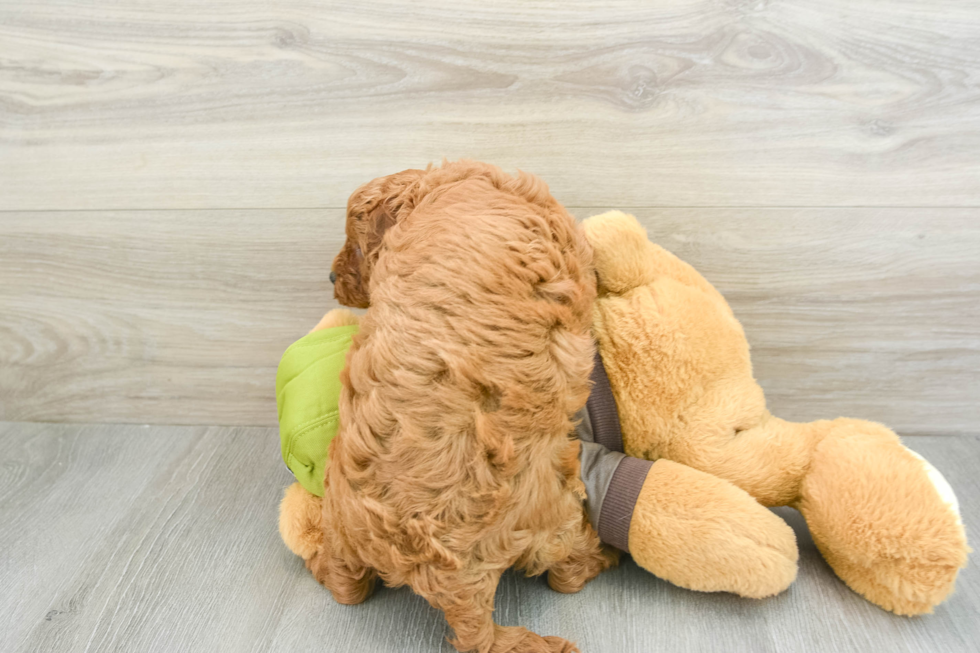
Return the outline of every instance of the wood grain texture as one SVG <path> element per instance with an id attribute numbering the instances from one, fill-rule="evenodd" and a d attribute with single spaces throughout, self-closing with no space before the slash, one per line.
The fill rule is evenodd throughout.
<path id="1" fill-rule="evenodd" d="M 980 11 L 976 2 L 959 0 L 938 6 L 929 0 L 854 3 L 849 0 L 673 0 L 669 2 L 506 2 L 335 2 L 231 0 L 113 0 L 8 0 L 0 12 L 0 209 L 121 209 L 343 206 L 349 191 L 369 178 L 443 158 L 471 157 L 537 172 L 568 205 L 669 206 L 978 206 L 980 199 Z"/>
<path id="2" fill-rule="evenodd" d="M 44 651 L 180 651 L 376 653 L 452 652 L 443 616 L 407 589 L 383 589 L 361 606 L 339 606 L 280 542 L 275 523 L 279 494 L 292 478 L 279 459 L 275 429 L 0 424 L 0 587 L 0 650 L 10 653 Z M 799 578 L 785 594 L 763 601 L 685 591 L 653 577 L 628 560 L 572 596 L 553 593 L 542 580 L 506 574 L 497 593 L 495 618 L 503 625 L 525 625 L 538 632 L 569 637 L 590 653 L 622 653 L 726 651 L 733 653 L 857 652 L 874 651 L 968 653 L 980 636 L 980 570 L 973 564 L 961 573 L 956 593 L 932 615 L 911 619 L 894 616 L 867 603 L 839 582 L 818 554 L 799 515 L 791 509 L 777 510 L 797 532 L 801 555 Z M 980 527 L 979 438 L 908 437 L 905 441 L 942 471 L 959 495 L 968 534 L 975 539 Z"/>
<path id="3" fill-rule="evenodd" d="M 279 357 L 288 344 L 305 333 L 334 302 L 326 271 L 343 238 L 341 210 L 229 211 L 7 213 L 0 227 L 0 419 L 31 421 L 88 421 L 181 424 L 275 425 L 274 380 Z M 664 209 L 636 211 L 652 238 L 694 265 L 726 295 L 745 327 L 753 349 L 756 373 L 768 394 L 772 411 L 788 419 L 807 420 L 845 415 L 883 421 L 901 432 L 931 434 L 976 433 L 980 410 L 980 220 L 975 209 Z M 582 218 L 593 210 L 573 209 Z"/>
<path id="4" fill-rule="evenodd" d="M 327 309 L 335 305 L 327 275 L 332 257 L 344 241 L 339 212 L 294 211 L 284 212 L 215 211 L 84 214 L 7 214 L 0 224 L 0 305 L 0 416 L 27 420 L 112 421 L 213 424 L 275 424 L 274 381 L 277 363 L 286 346 L 310 329 Z"/>

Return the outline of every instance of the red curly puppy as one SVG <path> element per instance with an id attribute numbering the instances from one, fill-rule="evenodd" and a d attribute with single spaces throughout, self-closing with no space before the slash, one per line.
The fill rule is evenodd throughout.
<path id="1" fill-rule="evenodd" d="M 590 248 L 572 219 L 535 176 L 509 176 L 495 167 L 469 160 L 378 178 L 355 191 L 348 204 L 346 243 L 332 265 L 337 299 L 346 306 L 369 307 L 349 355 L 340 402 L 340 432 L 332 442 L 323 501 L 323 541 L 307 565 L 340 603 L 360 603 L 371 593 L 378 575 L 390 586 L 407 585 L 445 613 L 460 651 L 571 651 L 577 649 L 563 638 L 539 636 L 523 628 L 497 626 L 492 619 L 494 594 L 502 572 L 514 565 L 533 575 L 548 571 L 552 588 L 573 593 L 614 561 L 586 520 L 571 418 L 587 401 L 593 356 L 590 322 L 595 290 Z"/>

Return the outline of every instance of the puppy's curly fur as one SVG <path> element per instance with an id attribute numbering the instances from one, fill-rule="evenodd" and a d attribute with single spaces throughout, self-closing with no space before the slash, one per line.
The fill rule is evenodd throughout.
<path id="1" fill-rule="evenodd" d="M 358 189 L 348 202 L 347 242 L 334 262 L 336 297 L 345 305 L 369 307 L 349 355 L 340 402 L 341 430 L 331 445 L 320 521 L 324 536 L 306 564 L 340 603 L 359 603 L 371 593 L 378 575 L 390 586 L 408 585 L 444 613 L 457 638 L 452 642 L 460 651 L 576 651 L 564 638 L 539 636 L 523 628 L 497 626 L 492 619 L 494 593 L 501 573 L 514 565 L 533 575 L 548 571 L 552 588 L 572 593 L 616 560 L 614 554 L 602 548 L 583 511 L 584 489 L 578 475 L 578 442 L 572 438 L 572 417 L 587 401 L 593 354 L 590 321 L 595 289 L 590 247 L 572 219 L 535 176 L 509 176 L 494 166 L 463 160 L 377 179 Z"/>

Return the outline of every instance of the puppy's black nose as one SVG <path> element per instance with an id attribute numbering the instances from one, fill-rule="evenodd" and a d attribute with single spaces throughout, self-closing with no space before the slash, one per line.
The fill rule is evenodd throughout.
<path id="1" fill-rule="evenodd" d="M 330 282 L 333 284 L 337 283 L 336 282 L 336 275 L 334 271 L 331 271 L 329 275 Z"/>

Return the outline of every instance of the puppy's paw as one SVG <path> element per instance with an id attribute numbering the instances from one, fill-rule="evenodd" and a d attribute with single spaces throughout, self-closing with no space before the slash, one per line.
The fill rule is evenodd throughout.
<path id="1" fill-rule="evenodd" d="M 578 553 L 555 565 L 549 569 L 547 578 L 549 586 L 555 591 L 562 593 L 577 593 L 591 580 L 603 571 L 617 565 L 619 561 L 619 551 L 610 547 L 602 546 L 596 551 Z"/>

